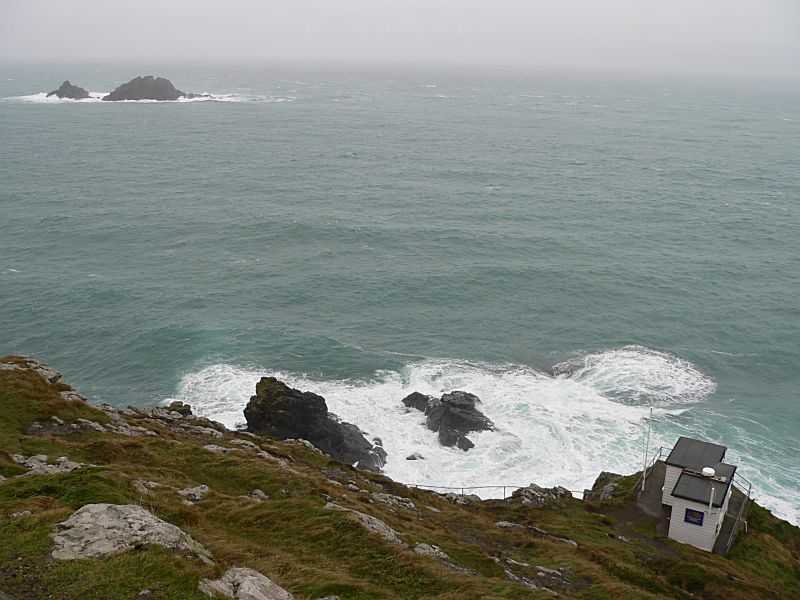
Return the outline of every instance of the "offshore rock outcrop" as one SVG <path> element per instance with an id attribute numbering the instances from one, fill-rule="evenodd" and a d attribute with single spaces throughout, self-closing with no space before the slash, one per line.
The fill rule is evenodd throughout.
<path id="1" fill-rule="evenodd" d="M 439 399 L 416 392 L 412 393 L 402 400 L 403 404 L 411 408 L 424 412 L 427 418 L 426 425 L 431 431 L 438 432 L 439 442 L 444 446 L 450 447 L 455 446 L 465 451 L 474 447 L 474 443 L 467 437 L 467 433 L 494 429 L 493 423 L 476 408 L 476 404 L 480 403 L 480 399 L 473 394 L 462 391 L 455 391 L 445 394 Z"/>
<path id="2" fill-rule="evenodd" d="M 48 93 L 47 97 L 55 96 L 59 98 L 78 99 L 78 100 L 88 98 L 90 95 L 88 91 L 78 86 L 72 84 L 66 79 L 59 88 Z"/>
<path id="3" fill-rule="evenodd" d="M 355 425 L 340 421 L 337 416 L 329 412 L 324 398 L 311 392 L 304 392 L 291 388 L 274 377 L 264 377 L 256 384 L 256 394 L 252 396 L 244 411 L 248 432 L 264 434 L 284 440 L 299 438 L 310 442 L 314 447 L 342 462 L 379 473 L 385 463 L 386 453 L 380 445 L 370 443 Z"/>
<path id="4" fill-rule="evenodd" d="M 126 83 L 119 86 L 109 94 L 102 98 L 103 101 L 144 100 L 173 101 L 183 97 L 187 97 L 186 93 L 174 87 L 171 81 L 165 78 L 149 76 L 137 77 Z"/>

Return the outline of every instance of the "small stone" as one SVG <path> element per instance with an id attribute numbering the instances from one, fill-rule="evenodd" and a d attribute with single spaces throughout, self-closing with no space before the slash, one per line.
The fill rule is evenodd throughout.
<path id="1" fill-rule="evenodd" d="M 239 567 L 230 569 L 224 573 L 222 577 L 216 580 L 204 579 L 198 584 L 198 589 L 209 596 L 219 595 L 236 600 L 294 600 L 292 594 L 279 586 L 262 574 L 252 569 Z"/>
<path id="2" fill-rule="evenodd" d="M 406 457 L 406 460 L 412 461 L 419 460 L 425 460 L 424 456 L 417 452 L 415 452 L 410 455 Z"/>
<path id="3" fill-rule="evenodd" d="M 399 508 L 407 510 L 416 510 L 415 504 L 409 499 L 390 494 L 382 493 L 374 493 L 370 495 L 376 500 L 387 504 L 393 508 Z"/>
<path id="4" fill-rule="evenodd" d="M 263 490 L 256 488 L 250 493 L 249 497 L 260 502 L 269 499 L 269 497 Z"/>
<path id="5" fill-rule="evenodd" d="M 261 448 L 256 444 L 251 441 L 235 438 L 230 440 L 230 443 L 240 446 L 256 450 L 257 451 L 261 451 Z"/>
<path id="6" fill-rule="evenodd" d="M 51 416 L 50 419 L 52 421 L 56 424 L 62 426 L 65 424 L 63 420 L 56 416 Z"/>
<path id="7" fill-rule="evenodd" d="M 107 430 L 104 426 L 97 422 L 81 418 L 75 420 L 75 422 L 80 425 L 82 429 L 92 430 L 103 433 L 107 431 Z"/>
<path id="8" fill-rule="evenodd" d="M 183 489 L 178 491 L 178 495 L 184 497 L 190 504 L 196 502 L 203 500 L 209 491 L 209 487 L 206 485 L 201 485 L 196 487 Z"/>
<path id="9" fill-rule="evenodd" d="M 226 455 L 233 451 L 233 449 L 222 446 L 211 444 L 202 447 L 206 450 L 213 453 L 224 455 Z"/>
<path id="10" fill-rule="evenodd" d="M 152 591 L 148 589 L 144 589 L 140 591 L 136 597 L 136 600 L 152 600 L 153 596 Z"/>
<path id="11" fill-rule="evenodd" d="M 11 517 L 14 518 L 31 516 L 32 514 L 31 510 L 26 510 L 24 511 L 11 513 Z"/>

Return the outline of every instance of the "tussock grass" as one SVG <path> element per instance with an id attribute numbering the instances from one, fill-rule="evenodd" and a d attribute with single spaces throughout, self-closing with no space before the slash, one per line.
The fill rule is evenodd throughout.
<path id="1" fill-rule="evenodd" d="M 571 571 L 571 587 L 558 592 L 563 596 L 590 599 L 647 598 L 711 599 L 800 598 L 800 531 L 755 505 L 749 516 L 749 533 L 739 539 L 728 557 L 715 556 L 656 536 L 653 523 L 643 515 L 620 523 L 618 516 L 633 500 L 628 494 L 604 504 L 569 500 L 562 506 L 534 509 L 512 502 L 490 501 L 464 506 L 454 505 L 433 492 L 408 488 L 381 475 L 362 472 L 303 447 L 274 440 L 260 440 L 262 447 L 288 462 L 291 472 L 244 449 L 222 456 L 202 449 L 207 443 L 230 445 L 231 432 L 224 440 L 180 435 L 148 423 L 159 436 L 128 438 L 114 434 L 82 433 L 67 437 L 26 435 L 26 428 L 35 420 L 46 420 L 55 415 L 69 423 L 80 417 L 106 423 L 107 415 L 85 403 L 65 401 L 58 394 L 60 386 L 50 385 L 33 372 L 0 371 L 0 474 L 10 478 L 25 471 L 11 460 L 11 454 L 46 454 L 52 459 L 63 455 L 92 466 L 67 474 L 17 477 L 0 483 L 0 589 L 22 598 L 130 599 L 146 587 L 159 599 L 203 598 L 196 590 L 199 579 L 218 576 L 231 566 L 247 566 L 259 570 L 303 600 L 334 594 L 349 600 L 432 598 L 437 600 L 551 598 L 551 594 L 507 581 L 505 567 L 522 577 L 536 578 L 537 566 Z M 209 550 L 217 564 L 210 566 L 156 547 L 140 547 L 107 559 L 57 562 L 50 558 L 52 528 L 85 503 L 139 503 L 164 520 L 182 528 Z M 387 543 L 341 513 L 323 508 L 328 500 L 384 520 L 411 546 L 423 542 L 441 547 L 455 564 L 477 571 L 478 577 L 456 572 L 436 560 Z M 394 510 L 367 494 L 346 489 L 351 479 L 361 489 L 407 497 L 417 505 L 418 511 Z M 515 530 L 502 530 L 494 526 L 500 519 L 537 527 L 552 535 L 576 540 L 577 548 Z M 175 491 L 202 484 L 211 487 L 207 498 L 187 507 Z M 134 480 L 155 481 L 163 485 L 144 496 L 134 489 Z M 257 487 L 271 498 L 260 503 L 246 497 Z M 507 558 L 531 566 L 498 564 Z M 11 513 L 27 510 L 32 515 L 11 517 Z M 630 543 L 616 538 L 624 531 Z"/>

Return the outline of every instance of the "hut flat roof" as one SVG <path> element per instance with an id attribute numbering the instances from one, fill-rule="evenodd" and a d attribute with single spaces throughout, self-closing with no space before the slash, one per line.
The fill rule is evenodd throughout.
<path id="1" fill-rule="evenodd" d="M 719 463 L 713 467 L 716 473 L 715 477 L 707 477 L 685 471 L 680 475 L 672 492 L 672 496 L 708 505 L 711 500 L 711 490 L 714 489 L 714 500 L 712 506 L 719 508 L 723 503 L 730 487 L 736 467 L 725 463 Z"/>
<path id="2" fill-rule="evenodd" d="M 665 461 L 667 465 L 690 469 L 696 471 L 701 471 L 703 467 L 712 466 L 721 463 L 727 449 L 726 447 L 681 436 Z"/>

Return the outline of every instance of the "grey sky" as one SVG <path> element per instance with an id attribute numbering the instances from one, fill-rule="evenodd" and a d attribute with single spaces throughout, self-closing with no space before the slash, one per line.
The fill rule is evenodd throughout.
<path id="1" fill-rule="evenodd" d="M 800 0 L 285 0 L 130 0 L 121 3 L 108 0 L 0 0 L 0 60 L 106 61 L 173 60 L 362 61 L 404 63 L 443 63 L 529 65 L 533 67 L 662 71 L 800 77 Z"/>

